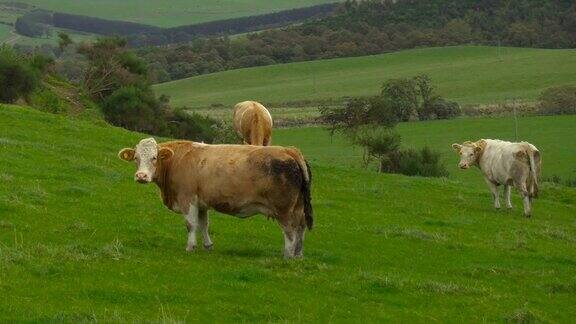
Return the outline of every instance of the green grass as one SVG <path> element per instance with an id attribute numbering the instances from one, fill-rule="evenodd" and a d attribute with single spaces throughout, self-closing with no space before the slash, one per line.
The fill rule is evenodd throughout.
<path id="1" fill-rule="evenodd" d="M 9 38 L 10 38 L 11 34 L 10 32 L 12 29 L 11 27 L 3 24 L 0 24 L 0 44 L 2 43 Z"/>
<path id="2" fill-rule="evenodd" d="M 185 231 L 182 218 L 161 206 L 156 187 L 138 185 L 132 180 L 134 165 L 117 160 L 117 149 L 133 145 L 144 135 L 13 106 L 0 106 L 0 298 L 0 321 L 64 322 L 191 321 L 278 322 L 381 321 L 499 322 L 510 319 L 532 319 L 548 322 L 571 322 L 575 316 L 576 278 L 574 271 L 576 264 L 576 190 L 548 185 L 536 205 L 533 219 L 522 218 L 518 207 L 512 212 L 492 210 L 488 191 L 463 184 L 458 178 L 428 179 L 386 175 L 347 167 L 326 157 L 339 155 L 345 160 L 351 153 L 346 148 L 326 145 L 327 137 L 317 133 L 275 132 L 275 142 L 301 146 L 310 158 L 314 173 L 313 196 L 317 227 L 307 235 L 304 260 L 284 261 L 281 257 L 282 236 L 278 226 L 262 217 L 241 220 L 213 214 L 211 227 L 215 248 L 212 252 L 185 253 Z M 542 143 L 545 169 L 559 155 Z M 547 124 L 552 138 L 564 118 L 551 118 Z M 565 166 L 574 161 L 574 149 L 567 149 Z"/>
<path id="3" fill-rule="evenodd" d="M 255 100 L 267 103 L 279 103 L 300 100 L 316 100 L 378 94 L 383 82 L 387 79 L 427 74 L 431 77 L 439 93 L 462 104 L 502 102 L 513 99 L 534 100 L 545 87 L 564 84 L 576 84 L 576 50 L 557 50 L 461 46 L 454 47 L 416 49 L 381 55 L 305 62 L 228 71 L 164 83 L 155 86 L 157 92 L 169 95 L 174 105 L 185 105 L 193 108 L 209 106 L 217 102 L 228 106 L 243 100 Z"/>
<path id="4" fill-rule="evenodd" d="M 41 8 L 56 11 L 97 17 L 107 19 L 128 21 L 165 27 L 193 24 L 217 20 L 256 15 L 325 3 L 337 2 L 333 0 L 208 0 L 197 0 L 193 1 L 181 0 L 158 1 L 154 0 L 100 0 L 96 1 L 88 0 L 22 0 L 21 2 L 35 5 Z"/>

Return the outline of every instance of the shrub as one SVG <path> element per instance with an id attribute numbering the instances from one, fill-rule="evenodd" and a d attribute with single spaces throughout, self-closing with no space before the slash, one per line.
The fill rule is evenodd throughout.
<path id="1" fill-rule="evenodd" d="M 102 104 L 102 110 L 106 120 L 115 125 L 132 130 L 156 134 L 162 134 L 165 130 L 165 119 L 159 102 L 154 96 L 153 92 L 148 88 L 129 86 L 118 89 L 105 99 Z"/>
<path id="2" fill-rule="evenodd" d="M 53 113 L 63 113 L 68 111 L 69 109 L 68 105 L 53 92 L 45 88 L 34 92 L 30 97 L 30 105 L 42 111 Z"/>
<path id="3" fill-rule="evenodd" d="M 561 86 L 559 87 L 555 87 L 549 88 L 543 91 L 539 98 L 538 109 L 540 113 L 549 115 L 568 114 L 576 114 L 576 86 Z"/>
<path id="4" fill-rule="evenodd" d="M 418 107 L 418 93 L 416 80 L 412 78 L 402 78 L 400 79 L 391 79 L 385 82 L 382 87 L 381 96 L 385 98 L 390 107 L 396 114 L 399 120 L 404 121 L 410 120 L 414 115 L 415 111 Z"/>
<path id="5" fill-rule="evenodd" d="M 429 102 L 425 102 L 420 110 L 418 115 L 421 120 L 447 119 L 451 119 L 456 117 L 461 114 L 461 110 L 459 105 L 455 102 L 449 101 L 439 97 L 433 97 Z"/>
<path id="6" fill-rule="evenodd" d="M 348 101 L 344 107 L 331 107 L 325 106 L 319 108 L 321 121 L 328 124 L 332 133 L 336 131 L 341 131 L 345 133 L 354 132 L 360 127 L 364 125 L 373 125 L 391 127 L 397 123 L 398 119 L 397 115 L 390 107 L 388 101 L 381 97 L 377 96 L 366 98 L 353 98 Z"/>
<path id="7" fill-rule="evenodd" d="M 31 62 L 24 57 L 19 55 L 12 49 L 6 46 L 2 46 L 0 49 L 0 102 L 7 103 L 14 103 L 18 98 L 23 97 L 27 98 L 34 90 L 40 82 L 40 73 Z"/>
<path id="8" fill-rule="evenodd" d="M 242 140 L 240 138 L 237 134 L 232 125 L 227 123 L 223 122 L 213 126 L 216 133 L 213 143 L 216 144 L 242 144 Z"/>
<path id="9" fill-rule="evenodd" d="M 397 151 L 400 145 L 401 141 L 400 135 L 389 128 L 363 128 L 362 130 L 358 131 L 353 140 L 354 144 L 364 147 L 364 162 L 366 166 L 374 157 L 380 162 L 380 172 L 384 172 L 382 166 L 387 162 L 383 162 L 389 159 L 392 154 Z"/>
<path id="10" fill-rule="evenodd" d="M 168 129 L 170 136 L 176 138 L 193 140 L 199 142 L 213 143 L 218 135 L 216 127 L 218 126 L 219 122 L 209 116 L 205 116 L 194 112 L 191 113 L 184 109 L 179 109 L 168 113 L 167 117 Z"/>
<path id="11" fill-rule="evenodd" d="M 410 176 L 437 177 L 445 177 L 449 175 L 444 164 L 442 163 L 439 152 L 434 151 L 427 147 L 425 147 L 420 150 L 411 149 L 399 150 L 390 155 L 388 159 L 382 161 L 381 170 L 382 172 L 393 173 L 398 173 Z"/>

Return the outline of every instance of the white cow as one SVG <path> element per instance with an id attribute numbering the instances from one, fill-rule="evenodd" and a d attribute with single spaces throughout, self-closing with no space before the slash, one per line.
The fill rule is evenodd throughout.
<path id="1" fill-rule="evenodd" d="M 452 144 L 452 148 L 462 157 L 458 166 L 462 169 L 467 169 L 471 166 L 478 166 L 482 172 L 486 181 L 492 192 L 494 199 L 494 204 L 495 208 L 500 208 L 498 185 L 504 185 L 505 191 L 506 204 L 508 208 L 512 208 L 510 197 L 512 185 L 517 188 L 523 198 L 524 212 L 525 216 L 530 217 L 532 200 L 538 195 L 538 180 L 541 170 L 541 160 L 540 153 L 535 146 L 527 142 L 522 142 L 516 143 L 499 140 L 483 139 L 476 142 L 467 141 L 462 144 Z"/>

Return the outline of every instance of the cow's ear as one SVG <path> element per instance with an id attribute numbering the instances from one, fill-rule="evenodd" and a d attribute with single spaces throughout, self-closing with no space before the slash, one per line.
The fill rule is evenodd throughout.
<path id="1" fill-rule="evenodd" d="M 459 153 L 460 153 L 462 146 L 462 145 L 455 143 L 451 145 L 453 146 L 452 147 L 454 150 L 455 151 Z"/>
<path id="2" fill-rule="evenodd" d="M 158 159 L 163 160 L 165 160 L 169 159 L 173 156 L 174 152 L 169 148 L 163 147 L 158 150 Z"/>
<path id="3" fill-rule="evenodd" d="M 484 150 L 487 145 L 487 144 L 486 140 L 482 139 L 476 142 L 476 147 L 481 149 L 479 150 L 476 149 L 477 152 L 480 151 Z"/>
<path id="4" fill-rule="evenodd" d="M 118 157 L 123 160 L 126 161 L 133 161 L 134 159 L 135 154 L 135 150 L 131 148 L 124 148 L 118 153 Z"/>

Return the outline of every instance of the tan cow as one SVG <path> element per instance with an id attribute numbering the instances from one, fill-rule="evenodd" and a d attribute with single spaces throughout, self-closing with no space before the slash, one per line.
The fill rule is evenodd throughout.
<path id="1" fill-rule="evenodd" d="M 531 205 L 534 199 L 538 194 L 538 180 L 541 170 L 541 160 L 540 153 L 535 146 L 527 142 L 522 142 L 516 143 L 498 140 L 482 139 L 476 142 L 467 141 L 462 144 L 452 144 L 452 148 L 462 157 L 458 166 L 462 169 L 467 169 L 471 166 L 478 166 L 483 174 L 486 182 L 491 189 L 494 199 L 494 204 L 495 208 L 500 208 L 498 185 L 504 185 L 507 208 L 512 208 L 510 197 L 511 193 L 511 187 L 514 186 L 520 193 L 523 199 L 524 211 L 525 216 L 531 217 Z"/>
<path id="2" fill-rule="evenodd" d="M 247 144 L 263 146 L 267 146 L 271 144 L 271 135 L 273 123 L 272 118 L 268 110 L 260 103 L 253 101 L 245 101 L 236 104 L 234 108 L 233 123 L 234 128 L 240 137 L 242 137 L 245 143 Z"/>
<path id="3" fill-rule="evenodd" d="M 210 249 L 212 245 L 208 229 L 208 210 L 213 209 L 223 213 L 244 218 L 259 213 L 277 220 L 283 229 L 285 241 L 284 253 L 285 257 L 302 257 L 302 252 L 305 227 L 312 230 L 313 220 L 313 213 L 310 194 L 311 176 L 310 168 L 298 149 L 275 146 L 266 147 L 246 145 L 210 145 L 186 141 L 175 141 L 158 144 L 152 137 L 139 142 L 134 149 L 128 148 L 119 151 L 119 157 L 123 160 L 136 162 L 137 170 L 134 179 L 140 183 L 154 182 L 159 187 L 164 205 L 173 211 L 184 215 L 189 233 L 188 237 L 187 252 L 196 249 L 196 228 L 201 229 L 205 248 Z"/>

